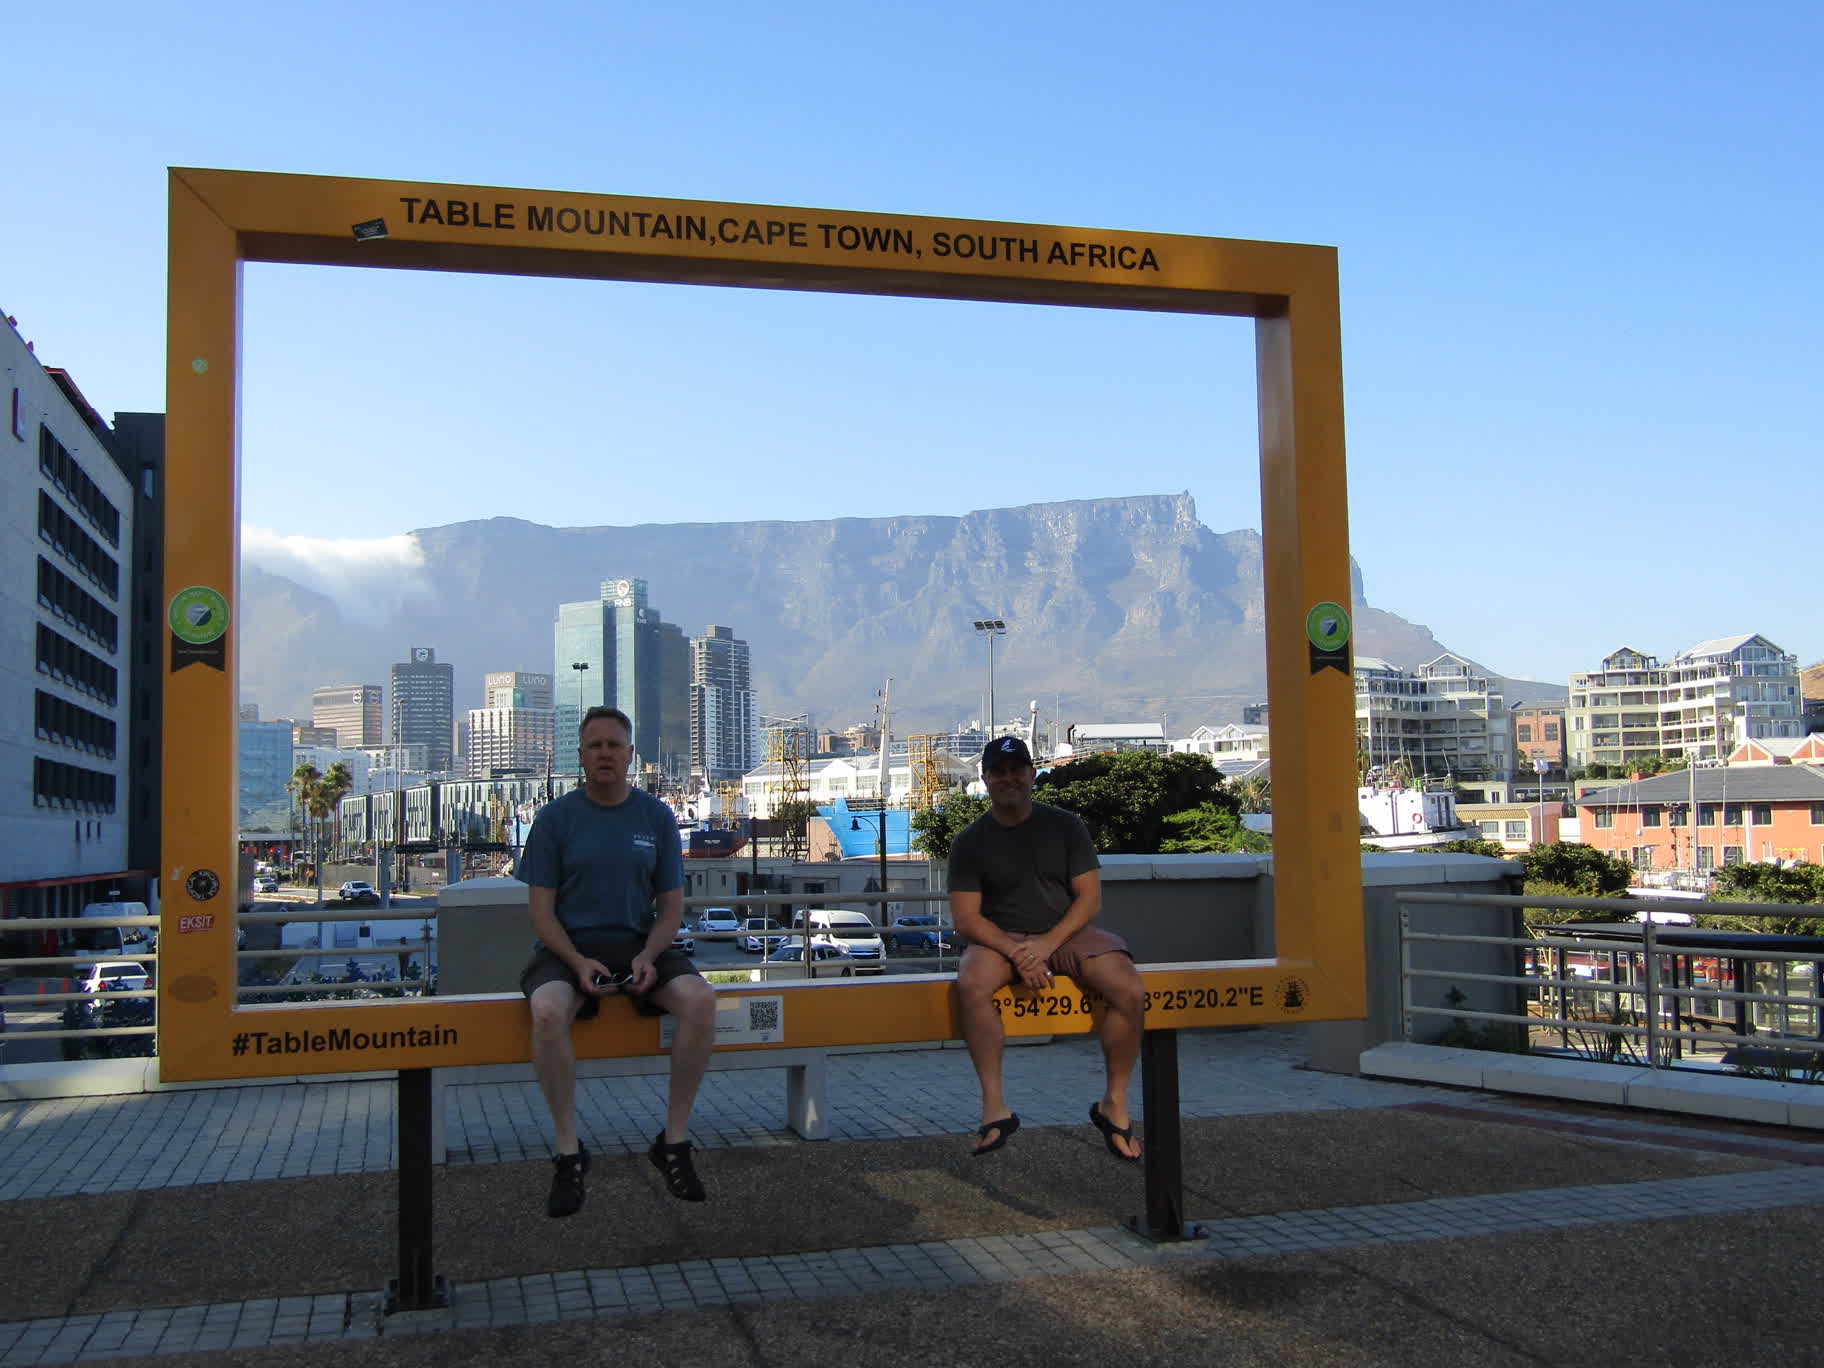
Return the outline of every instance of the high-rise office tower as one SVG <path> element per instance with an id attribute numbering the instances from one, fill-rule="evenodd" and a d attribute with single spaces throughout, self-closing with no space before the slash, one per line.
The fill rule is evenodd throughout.
<path id="1" fill-rule="evenodd" d="M 423 646 L 410 647 L 409 660 L 391 666 L 391 743 L 403 745 L 425 745 L 428 768 L 433 772 L 448 772 L 451 767 L 453 744 L 453 666 L 436 661 L 434 648 Z"/>
<path id="2" fill-rule="evenodd" d="M 464 769 L 470 779 L 498 778 L 505 773 L 540 774 L 553 767 L 553 679 L 551 675 L 509 671 L 484 674 L 484 708 L 468 710 L 465 718 Z"/>
<path id="3" fill-rule="evenodd" d="M 337 735 L 337 744 L 344 749 L 383 745 L 383 688 L 377 684 L 338 684 L 313 689 L 311 720 L 312 727 L 333 729 Z"/>
<path id="4" fill-rule="evenodd" d="M 623 711 L 634 721 L 634 746 L 640 765 L 658 765 L 665 774 L 682 778 L 689 765 L 689 649 L 680 627 L 664 622 L 647 601 L 647 582 L 634 577 L 603 581 L 600 600 L 558 605 L 555 628 L 554 676 L 556 749 L 560 764 L 566 764 L 581 715 L 590 707 L 607 704 Z"/>
<path id="5" fill-rule="evenodd" d="M 735 637 L 731 628 L 711 625 L 702 637 L 690 639 L 690 763 L 712 782 L 738 779 L 759 764 L 756 698 L 751 686 L 749 644 Z"/>

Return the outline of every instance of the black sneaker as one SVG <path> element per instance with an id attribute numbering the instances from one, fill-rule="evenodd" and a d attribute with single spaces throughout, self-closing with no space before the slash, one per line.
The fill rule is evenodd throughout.
<path id="1" fill-rule="evenodd" d="M 681 1200 L 693 1202 L 705 1201 L 705 1190 L 694 1168 L 691 1157 L 692 1145 L 688 1140 L 675 1144 L 667 1144 L 661 1130 L 649 1150 L 649 1160 L 662 1173 L 667 1188 L 671 1195 Z"/>
<path id="2" fill-rule="evenodd" d="M 555 1171 L 547 1205 L 547 1216 L 558 1218 L 572 1215 L 582 1207 L 585 1197 L 584 1178 L 590 1168 L 590 1156 L 580 1140 L 578 1153 L 571 1155 L 558 1154 L 553 1161 Z"/>

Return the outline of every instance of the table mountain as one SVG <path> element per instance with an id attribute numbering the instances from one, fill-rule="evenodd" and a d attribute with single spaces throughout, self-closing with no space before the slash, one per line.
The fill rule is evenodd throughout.
<path id="1" fill-rule="evenodd" d="M 268 715 L 308 716 L 310 689 L 333 682 L 380 682 L 411 645 L 430 645 L 456 668 L 457 710 L 480 705 L 481 675 L 490 670 L 552 671 L 555 604 L 596 597 L 605 577 L 645 577 L 652 606 L 691 635 L 722 623 L 749 642 L 760 706 L 767 714 L 809 713 L 817 724 L 839 727 L 871 719 L 880 685 L 891 675 L 894 731 L 938 730 L 981 715 L 987 680 L 987 646 L 971 627 L 974 618 L 1003 617 L 1009 629 L 995 644 L 996 712 L 1007 720 L 1036 698 L 1048 719 L 1056 697 L 1066 721 L 1168 719 L 1172 732 L 1237 718 L 1242 703 L 1265 699 L 1261 540 L 1254 530 L 1215 532 L 1199 523 L 1190 495 L 1080 500 L 939 516 L 558 528 L 502 517 L 418 530 L 413 535 L 424 557 L 411 585 L 390 584 L 386 595 L 338 591 L 338 601 L 249 563 L 242 580 L 242 692 Z M 1357 651 L 1415 666 L 1445 650 L 1427 630 L 1364 603 L 1356 574 Z"/>

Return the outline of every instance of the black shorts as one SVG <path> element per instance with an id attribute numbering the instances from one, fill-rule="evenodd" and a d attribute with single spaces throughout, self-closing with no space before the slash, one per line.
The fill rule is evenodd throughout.
<path id="1" fill-rule="evenodd" d="M 583 956 L 600 961 L 616 974 L 630 971 L 632 959 L 645 947 L 646 937 L 641 933 L 617 930 L 581 930 L 570 933 L 573 945 Z M 584 1000 L 576 1019 L 586 1020 L 598 1015 L 601 998 L 584 990 L 567 963 L 540 942 L 520 977 L 520 990 L 529 999 L 535 990 L 549 982 L 566 982 L 575 987 Z M 653 961 L 657 976 L 654 989 L 684 975 L 698 973 L 693 961 L 681 951 L 669 946 Z M 650 994 L 635 995 L 622 990 L 642 1016 L 663 1016 L 665 1008 L 650 999 Z"/>

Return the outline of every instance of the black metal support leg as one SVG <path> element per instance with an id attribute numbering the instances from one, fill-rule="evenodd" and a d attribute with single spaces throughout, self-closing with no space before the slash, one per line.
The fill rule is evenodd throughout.
<path id="1" fill-rule="evenodd" d="M 1128 1220 L 1129 1228 L 1147 1239 L 1160 1243 L 1202 1238 L 1202 1229 L 1184 1223 L 1183 1206 L 1181 1125 L 1176 1030 L 1149 1029 L 1142 1032 L 1141 1067 L 1144 1119 L 1145 1214 Z"/>
<path id="2" fill-rule="evenodd" d="M 447 1284 L 434 1272 L 433 1251 L 432 1075 L 430 1069 L 402 1069 L 397 1078 L 397 1117 L 399 1160 L 399 1278 L 389 1283 L 385 1313 L 436 1309 L 449 1305 Z"/>

